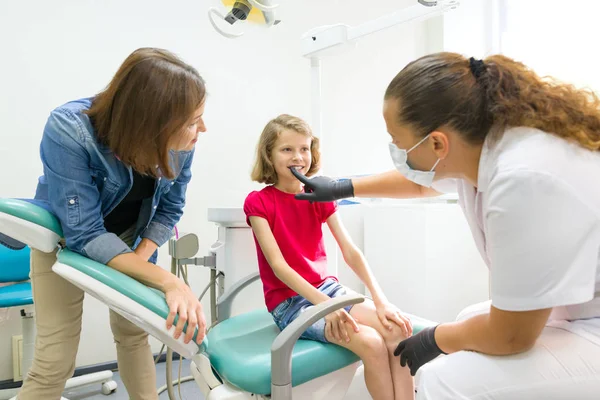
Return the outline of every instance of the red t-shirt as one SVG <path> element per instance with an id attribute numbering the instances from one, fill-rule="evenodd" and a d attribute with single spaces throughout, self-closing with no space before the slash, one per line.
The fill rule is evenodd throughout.
<path id="1" fill-rule="evenodd" d="M 296 200 L 293 194 L 283 192 L 272 186 L 267 186 L 261 190 L 251 192 L 247 197 L 244 204 L 244 211 L 246 215 L 246 222 L 250 225 L 249 216 L 261 217 L 267 220 L 283 256 L 289 266 L 315 287 L 320 286 L 328 276 L 327 271 L 327 261 L 322 231 L 322 224 L 338 209 L 335 202 L 311 202 L 303 200 Z M 265 257 L 255 236 L 254 237 L 257 251 L 259 270 L 262 282 L 267 309 L 271 311 L 281 302 L 297 294 L 284 283 L 278 279 Z"/>

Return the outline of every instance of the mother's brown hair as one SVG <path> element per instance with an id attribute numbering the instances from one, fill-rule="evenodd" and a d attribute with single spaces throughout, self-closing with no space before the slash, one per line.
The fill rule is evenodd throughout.
<path id="1" fill-rule="evenodd" d="M 140 173 L 154 177 L 163 176 L 170 179 L 174 178 L 173 166 L 171 163 L 170 146 L 183 131 L 204 100 L 206 93 L 204 80 L 194 68 L 180 60 L 177 56 L 163 49 L 149 48 L 140 48 L 127 57 L 107 87 L 93 99 L 91 108 L 87 111 L 97 131 L 97 139 L 110 148 L 121 161 Z"/>
<path id="2" fill-rule="evenodd" d="M 583 147 L 595 151 L 600 150 L 600 101 L 594 92 L 578 89 L 572 85 L 558 82 L 552 79 L 543 79 L 523 64 L 503 55 L 494 55 L 484 59 L 483 63 L 468 59 L 456 53 L 442 52 L 421 57 L 407 65 L 390 83 L 385 94 L 385 99 L 398 99 L 397 119 L 399 123 L 408 124 L 422 137 L 443 126 L 453 128 L 470 143 L 481 144 L 489 133 L 499 134 L 509 127 L 525 126 L 539 129 L 577 143 Z"/>

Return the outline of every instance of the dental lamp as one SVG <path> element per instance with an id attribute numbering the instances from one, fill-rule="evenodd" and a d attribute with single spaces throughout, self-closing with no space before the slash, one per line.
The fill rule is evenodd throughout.
<path id="1" fill-rule="evenodd" d="M 276 25 L 281 21 L 275 18 L 275 9 L 279 6 L 276 4 L 272 4 L 272 0 L 243 0 L 220 0 L 228 10 L 227 14 L 223 15 L 217 8 L 210 8 L 208 12 L 208 18 L 214 29 L 224 37 L 232 39 L 242 36 L 244 32 L 235 32 L 228 29 L 224 29 L 219 25 L 235 25 L 239 21 L 256 24 L 266 28 Z M 218 20 L 222 21 L 219 23 L 215 22 Z"/>

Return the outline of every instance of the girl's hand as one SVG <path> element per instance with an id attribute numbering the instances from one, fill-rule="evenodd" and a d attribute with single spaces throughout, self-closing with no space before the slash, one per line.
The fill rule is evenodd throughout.
<path id="1" fill-rule="evenodd" d="M 410 319 L 403 315 L 399 309 L 391 303 L 386 301 L 375 304 L 376 310 L 377 315 L 382 324 L 386 329 L 391 330 L 393 327 L 392 323 L 394 323 L 400 327 L 406 337 L 412 336 L 412 332 L 413 328 Z"/>
<path id="2" fill-rule="evenodd" d="M 179 315 L 178 320 L 174 334 L 174 338 L 178 339 L 183 331 L 184 326 L 187 321 L 187 326 L 184 341 L 186 344 L 191 341 L 197 327 L 198 330 L 196 340 L 199 345 L 203 340 L 206 333 L 206 321 L 201 304 L 192 291 L 184 282 L 173 276 L 173 280 L 165 285 L 164 291 L 167 303 L 170 311 L 166 323 L 168 330 L 172 327 L 176 315 Z"/>
<path id="3" fill-rule="evenodd" d="M 359 332 L 359 326 L 352 316 L 344 309 L 339 309 L 325 316 L 326 325 L 325 328 L 326 337 L 330 337 L 340 342 L 345 339 L 346 343 L 350 341 L 347 330 L 348 324 L 352 327 L 355 332 Z"/>

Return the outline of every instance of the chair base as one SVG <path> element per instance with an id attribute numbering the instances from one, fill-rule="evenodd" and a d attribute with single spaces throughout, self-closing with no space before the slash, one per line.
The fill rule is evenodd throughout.
<path id="1" fill-rule="evenodd" d="M 117 388 L 116 382 L 112 379 L 113 375 L 113 371 L 102 371 L 93 373 L 71 378 L 66 382 L 65 391 L 91 385 L 92 384 L 101 383 L 101 392 L 105 395 L 111 395 Z M 16 395 L 18 394 L 19 388 L 0 390 L 0 400 L 16 400 Z M 63 397 L 61 400 L 69 400 Z"/>
<path id="2" fill-rule="evenodd" d="M 23 351 L 22 370 L 23 376 L 27 376 L 27 372 L 32 364 L 34 356 L 36 329 L 35 325 L 33 307 L 28 305 L 22 310 L 21 317 L 23 341 Z M 108 395 L 112 393 L 116 390 L 117 386 L 116 382 L 112 380 L 113 372 L 109 370 L 105 370 L 68 379 L 65 385 L 65 391 L 98 383 L 102 384 L 101 391 L 104 395 Z M 12 389 L 0 390 L 0 400 L 15 399 L 19 389 Z"/>
<path id="3" fill-rule="evenodd" d="M 362 370 L 362 366 L 360 362 L 356 362 L 343 368 L 305 383 L 297 386 L 292 389 L 292 393 L 293 399 L 305 400 L 309 399 L 314 400 L 341 400 L 345 398 L 349 388 L 355 379 L 359 379 L 358 385 L 364 385 Z M 270 397 L 250 393 L 233 386 L 226 382 L 221 384 L 215 385 L 215 377 L 212 371 L 208 371 L 198 357 L 195 357 L 191 363 L 190 367 L 195 380 L 202 391 L 205 394 L 206 400 L 246 400 L 269 399 Z M 272 397 L 275 400 L 292 400 L 286 398 L 284 399 Z"/>

